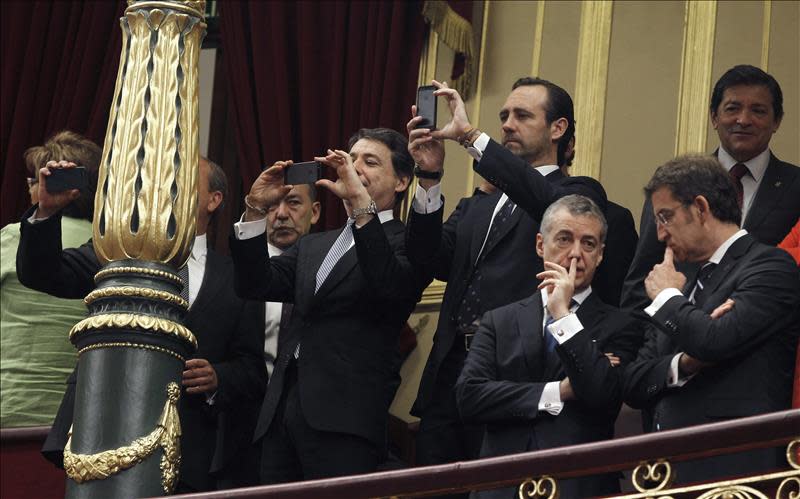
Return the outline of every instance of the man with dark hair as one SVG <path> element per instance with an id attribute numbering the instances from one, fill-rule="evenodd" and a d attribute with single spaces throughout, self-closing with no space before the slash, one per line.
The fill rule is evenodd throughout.
<path id="1" fill-rule="evenodd" d="M 790 408 L 794 352 L 800 330 L 800 274 L 792 259 L 782 250 L 761 243 L 740 226 L 741 214 L 734 182 L 715 158 L 706 156 L 683 156 L 675 159 L 658 168 L 644 191 L 652 201 L 659 241 L 666 244 L 663 261 L 655 266 L 644 281 L 650 303 L 644 311 L 656 327 L 647 332 L 647 341 L 625 372 L 625 399 L 632 406 L 647 409 L 652 414 L 651 431 L 660 431 L 781 410 Z M 774 448 L 697 461 L 677 466 L 677 477 L 683 482 L 701 481 L 776 468 L 783 464 L 782 453 Z M 675 268 L 674 261 L 692 262 L 702 267 L 695 280 L 689 280 Z"/>
<path id="2" fill-rule="evenodd" d="M 68 378 L 75 366 L 75 349 L 69 342 L 67 333 L 74 324 L 85 317 L 86 309 L 82 300 L 59 299 L 25 287 L 20 283 L 17 275 L 15 258 L 20 242 L 20 223 L 6 225 L 0 232 L 0 281 L 2 285 L 0 296 L 0 336 L 2 340 L 0 351 L 0 425 L 4 428 L 28 426 L 50 425 L 57 412 Z M 78 192 L 65 209 L 61 239 L 62 247 L 78 247 L 92 236 L 93 199 L 97 180 L 97 171 L 102 151 L 96 144 L 75 132 L 61 131 L 52 136 L 44 144 L 27 149 L 24 154 L 24 163 L 29 176 L 28 188 L 33 206 L 38 202 L 38 171 L 50 161 L 63 158 L 86 167 L 89 183 L 85 191 Z"/>
<path id="3" fill-rule="evenodd" d="M 589 195 L 605 208 L 605 193 L 598 182 L 586 177 L 565 178 L 558 166 L 559 150 L 562 157 L 574 129 L 572 101 L 565 91 L 553 83 L 537 78 L 522 78 L 516 83 L 500 112 L 503 134 L 502 146 L 470 125 L 463 101 L 456 91 L 434 80 L 435 95 L 446 97 L 453 119 L 439 130 L 416 129 L 422 118 L 416 116 L 407 124 L 410 140 L 409 149 L 417 165 L 415 172 L 419 180 L 409 219 L 407 242 L 409 255 L 418 272 L 447 282 L 433 346 L 426 365 L 412 413 L 422 418 L 417 439 L 417 464 L 435 464 L 477 458 L 483 428 L 461 425 L 453 388 L 460 373 L 479 319 L 486 311 L 529 296 L 536 290 L 535 275 L 543 269 L 541 259 L 536 253 L 535 243 L 542 214 L 550 203 L 563 195 L 577 193 Z M 443 139 L 458 141 L 475 159 L 474 170 L 499 189 L 491 194 L 479 193 L 461 201 L 445 223 L 440 183 L 444 158 Z"/>
<path id="4" fill-rule="evenodd" d="M 315 185 L 325 187 L 342 199 L 349 217 L 344 229 L 306 235 L 280 256 L 268 258 L 264 225 L 268 212 L 295 187 L 284 184 L 284 168 L 291 168 L 291 162 L 280 161 L 260 174 L 245 197 L 246 210 L 230 241 L 236 270 L 236 290 L 243 297 L 294 304 L 288 326 L 280 330 L 277 361 L 262 406 L 254 439 L 262 445 L 260 473 L 261 483 L 275 483 L 370 472 L 375 470 L 385 450 L 388 408 L 399 382 L 398 338 L 425 285 L 412 271 L 404 250 L 404 225 L 393 217 L 393 209 L 411 181 L 411 161 L 404 136 L 387 129 L 361 129 L 350 139 L 350 152 L 328 150 L 328 155 L 315 159 L 336 170 L 338 181 L 320 180 Z"/>
<path id="5" fill-rule="evenodd" d="M 183 377 L 184 392 L 179 400 L 179 412 L 182 431 L 181 444 L 182 455 L 178 487 L 179 492 L 206 491 L 216 489 L 216 479 L 210 469 L 223 475 L 232 459 L 244 454 L 254 422 L 255 405 L 264 392 L 267 378 L 263 362 L 263 304 L 243 301 L 233 291 L 233 270 L 231 260 L 207 247 L 206 232 L 211 217 L 222 203 L 226 183 L 222 168 L 200 157 L 198 181 L 198 210 L 195 239 L 188 262 L 188 285 L 185 291 L 190 305 L 185 324 L 198 339 L 198 349 L 193 358 L 186 361 Z M 59 234 L 62 229 L 61 212 L 76 192 L 47 193 L 46 184 L 52 169 L 75 167 L 74 163 L 52 161 L 39 171 L 39 203 L 23 217 L 21 229 L 21 241 L 17 255 L 17 269 L 23 285 L 60 297 L 82 298 L 94 289 L 94 276 L 101 268 L 90 240 L 79 248 L 61 249 Z M 43 450 L 47 458 L 60 466 L 67 433 L 72 423 L 77 367 Z"/>
<path id="6" fill-rule="evenodd" d="M 487 425 L 480 457 L 489 457 L 577 444 L 612 438 L 615 420 L 621 404 L 621 375 L 616 366 L 634 359 L 640 340 L 638 323 L 628 314 L 604 303 L 593 291 L 592 283 L 595 272 L 603 258 L 607 226 L 603 214 L 591 200 L 582 196 L 570 195 L 556 200 L 545 211 L 536 241 L 537 254 L 544 259 L 545 270 L 537 276 L 540 290 L 525 299 L 485 313 L 472 344 L 456 387 L 459 412 L 465 420 Z M 591 497 L 619 492 L 618 478 L 613 474 L 559 482 L 559 491 L 563 497 Z M 509 499 L 517 495 L 514 488 L 478 492 L 477 497 Z M 614 352 L 614 356 L 603 355 L 604 350 Z"/>
<path id="7" fill-rule="evenodd" d="M 774 246 L 787 234 L 800 215 L 800 169 L 775 157 L 769 149 L 770 138 L 779 128 L 783 115 L 783 96 L 778 82 L 769 74 L 754 66 L 738 65 L 728 70 L 714 86 L 710 106 L 710 118 L 721 142 L 714 154 L 733 179 L 736 189 L 734 193 L 742 212 L 742 227 L 760 242 Z M 642 211 L 640 230 L 641 235 L 635 256 L 625 282 L 622 306 L 641 310 L 649 302 L 643 280 L 664 253 L 664 244 L 658 241 L 652 203 L 646 198 Z M 690 278 L 698 271 L 697 263 L 677 262 L 677 268 Z"/>

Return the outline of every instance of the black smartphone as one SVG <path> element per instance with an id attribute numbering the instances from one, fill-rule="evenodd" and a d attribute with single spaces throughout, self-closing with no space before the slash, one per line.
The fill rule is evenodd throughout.
<path id="1" fill-rule="evenodd" d="M 431 85 L 426 86 L 421 86 L 418 88 L 416 108 L 417 106 L 417 115 L 423 117 L 423 119 L 415 128 L 423 128 L 436 129 L 437 99 L 433 92 L 438 88 Z"/>
<path id="2" fill-rule="evenodd" d="M 322 170 L 323 167 L 321 163 L 314 161 L 309 162 L 293 163 L 292 165 L 284 169 L 284 183 L 287 185 L 312 184 L 323 177 Z"/>
<path id="3" fill-rule="evenodd" d="M 73 168 L 55 168 L 50 170 L 51 174 L 46 180 L 46 188 L 48 192 L 53 193 L 61 192 L 73 189 L 78 189 L 82 191 L 88 190 L 88 175 L 84 166 L 78 166 Z"/>

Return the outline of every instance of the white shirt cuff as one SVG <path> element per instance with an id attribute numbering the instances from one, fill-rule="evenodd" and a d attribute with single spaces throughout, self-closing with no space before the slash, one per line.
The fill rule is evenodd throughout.
<path id="1" fill-rule="evenodd" d="M 652 317 L 656 314 L 663 305 L 670 299 L 675 296 L 682 296 L 682 293 L 676 288 L 666 288 L 659 293 L 648 307 L 644 309 L 645 313 Z"/>
<path id="2" fill-rule="evenodd" d="M 481 160 L 483 152 L 487 146 L 489 142 L 490 138 L 486 133 L 481 133 L 479 137 L 473 142 L 473 145 L 467 148 L 467 152 L 477 161 Z"/>
<path id="3" fill-rule="evenodd" d="M 541 411 L 546 412 L 552 415 L 558 415 L 563 408 L 563 403 L 560 397 L 560 382 L 556 381 L 546 383 L 541 395 L 538 405 L 538 410 Z"/>
<path id="4" fill-rule="evenodd" d="M 552 335 L 560 345 L 572 338 L 574 335 L 583 330 L 583 326 L 575 313 L 571 313 L 547 326 L 548 334 Z"/>
<path id="5" fill-rule="evenodd" d="M 682 352 L 680 352 L 673 357 L 670 364 L 670 368 L 667 383 L 667 387 L 672 388 L 676 388 L 684 386 L 694 375 L 694 374 L 688 376 L 684 378 L 680 378 L 679 362 Z"/>
<path id="6" fill-rule="evenodd" d="M 234 232 L 236 239 L 243 240 L 256 237 L 266 232 L 267 222 L 266 215 L 264 219 L 249 222 L 243 221 L 244 213 L 238 222 L 234 224 Z"/>
<path id="7" fill-rule="evenodd" d="M 412 204 L 412 207 L 416 213 L 425 214 L 433 213 L 442 207 L 441 193 L 441 183 L 437 183 L 427 190 L 418 184 Z"/>

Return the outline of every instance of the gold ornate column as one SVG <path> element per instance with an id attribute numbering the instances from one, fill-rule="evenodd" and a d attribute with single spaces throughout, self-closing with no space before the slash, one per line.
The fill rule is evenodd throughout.
<path id="1" fill-rule="evenodd" d="M 679 93 L 679 105 L 675 154 L 678 155 L 692 152 L 699 153 L 705 152 L 707 137 L 709 111 L 708 110 L 711 81 L 717 4 L 716 0 L 702 1 L 687 0 L 684 27 L 684 35 Z"/>
<path id="2" fill-rule="evenodd" d="M 147 497 L 171 493 L 177 482 L 180 463 L 180 426 L 177 410 L 184 359 L 197 349 L 195 337 L 182 323 L 189 304 L 180 295 L 183 283 L 176 270 L 185 265 L 194 241 L 197 206 L 198 159 L 198 62 L 201 43 L 205 33 L 205 0 L 130 0 L 121 22 L 122 52 L 101 162 L 95 206 L 93 245 L 103 269 L 95 275 L 96 289 L 85 298 L 90 316 L 74 326 L 69 336 L 80 352 L 73 428 L 65 452 L 65 467 L 68 477 L 67 496 L 73 498 Z"/>
<path id="3" fill-rule="evenodd" d="M 580 35 L 577 60 L 575 99 L 576 149 L 580 151 L 571 173 L 599 178 L 602 149 L 610 40 L 613 8 L 613 2 L 609 0 L 586 0 L 581 7 Z"/>

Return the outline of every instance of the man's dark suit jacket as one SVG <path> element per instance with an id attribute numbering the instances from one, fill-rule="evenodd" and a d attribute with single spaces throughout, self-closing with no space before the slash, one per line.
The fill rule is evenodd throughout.
<path id="1" fill-rule="evenodd" d="M 299 239 L 295 245 L 280 256 L 268 258 L 266 235 L 244 240 L 231 239 L 231 247 L 236 273 L 236 288 L 239 295 L 262 301 L 274 301 L 295 304 L 286 333 L 282 329 L 275 368 L 264 399 L 255 434 L 256 441 L 265 434 L 274 417 L 283 390 L 287 369 L 299 341 L 300 353 L 297 363 L 297 386 L 302 409 L 309 425 L 316 430 L 350 434 L 366 439 L 381 449 L 385 446 L 388 409 L 399 380 L 399 356 L 397 348 L 400 331 L 419 298 L 426 283 L 420 283 L 412 272 L 404 250 L 404 225 L 397 219 L 382 224 L 375 218 L 354 232 L 354 246 L 342 256 L 318 291 L 314 292 L 317 271 L 341 230 L 310 234 Z"/>
<path id="2" fill-rule="evenodd" d="M 753 236 L 745 235 L 730 247 L 704 287 L 705 300 L 701 310 L 687 299 L 696 284 L 690 280 L 680 296 L 670 298 L 651 320 L 659 328 L 648 331 L 646 341 L 635 361 L 625 370 L 625 400 L 632 406 L 652 409 L 652 430 L 665 430 L 788 409 L 790 405 L 795 350 L 800 329 L 800 277 L 797 266 L 785 251 L 759 243 Z M 667 388 L 670 361 L 678 351 L 714 365 L 703 369 L 681 388 Z M 765 462 L 751 458 L 726 466 L 726 476 L 732 476 L 739 472 L 780 465 L 784 460 L 772 452 Z M 681 470 L 678 476 L 683 481 L 706 478 L 707 468 L 694 465 Z M 729 297 L 735 301 L 734 309 L 717 319 L 711 319 L 709 314 Z"/>
<path id="3" fill-rule="evenodd" d="M 603 303 L 593 291 L 575 313 L 585 328 L 548 354 L 543 335 L 543 307 L 541 293 L 537 291 L 533 296 L 486 313 L 474 339 L 456 388 L 457 402 L 462 417 L 465 421 L 487 424 L 480 457 L 497 456 L 583 443 L 612 438 L 615 420 L 621 404 L 622 389 L 621 368 L 613 368 L 603 352 L 614 352 L 625 365 L 634 358 L 641 341 L 640 325 L 630 315 Z M 610 474 L 585 479 L 561 481 L 561 497 L 585 497 L 619 492 L 617 476 Z M 565 402 L 562 411 L 556 416 L 537 410 L 545 383 L 568 377 L 578 400 Z M 511 499 L 517 495 L 515 490 L 506 488 L 478 493 L 478 497 Z"/>
<path id="4" fill-rule="evenodd" d="M 187 315 L 185 324 L 197 338 L 199 348 L 194 357 L 207 359 L 215 369 L 219 384 L 213 407 L 208 405 L 204 394 L 187 395 L 184 390 L 179 401 L 179 414 L 182 428 L 180 481 L 197 490 L 210 490 L 215 487 L 209 473 L 215 451 L 219 454 L 215 459 L 219 468 L 248 442 L 254 425 L 254 405 L 263 395 L 266 384 L 266 370 L 263 359 L 263 303 L 243 301 L 234 294 L 232 260 L 208 249 L 202 286 Z M 56 216 L 35 224 L 28 223 L 30 211 L 22 218 L 20 243 L 17 255 L 17 271 L 21 282 L 30 288 L 63 298 L 82 298 L 94 289 L 94 275 L 101 269 L 90 241 L 78 248 L 61 250 L 60 217 Z M 72 372 L 65 396 L 42 451 L 60 461 L 72 417 L 76 372 Z M 218 437 L 223 444 L 221 448 L 214 448 Z M 218 435 L 218 425 L 222 425 L 223 435 Z M 226 413 L 224 418 L 217 418 L 220 412 Z"/>
<path id="5" fill-rule="evenodd" d="M 742 227 L 755 237 L 759 242 L 775 247 L 789 232 L 800 216 L 800 167 L 781 161 L 771 154 L 769 163 L 751 205 Z M 646 199 L 642 210 L 639 243 L 623 287 L 622 307 L 641 311 L 650 303 L 644 287 L 644 280 L 655 265 L 663 260 L 665 245 L 658 241 L 651 200 Z M 677 268 L 691 280 L 699 268 L 698 264 L 684 263 L 677 263 Z"/>
<path id="6" fill-rule="evenodd" d="M 475 170 L 496 186 L 518 205 L 504 225 L 495 243 L 484 248 L 481 263 L 483 282 L 479 299 L 485 311 L 531 296 L 537 287 L 536 274 L 543 270 L 542 260 L 536 253 L 536 237 L 542 215 L 551 202 L 560 197 L 572 193 L 589 195 L 604 209 L 606 203 L 605 192 L 597 181 L 583 177 L 569 177 L 570 185 L 561 186 L 565 176 L 558 170 L 545 178 L 521 159 L 491 139 L 480 161 L 475 163 Z M 420 214 L 410 210 L 407 238 L 409 257 L 418 270 L 428 271 L 439 280 L 447 282 L 431 352 L 428 358 L 412 413 L 421 417 L 431 400 L 440 366 L 453 345 L 457 335 L 456 315 L 475 268 L 475 264 L 489 227 L 495 207 L 502 192 L 486 195 L 475 195 L 461 200 L 447 221 L 443 223 L 443 207 L 431 214 Z"/>

